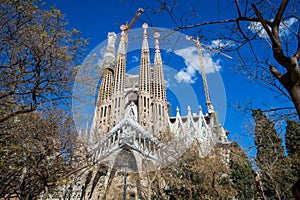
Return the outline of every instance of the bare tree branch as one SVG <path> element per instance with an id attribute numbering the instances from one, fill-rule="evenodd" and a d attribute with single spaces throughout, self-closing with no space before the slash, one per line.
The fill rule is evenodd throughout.
<path id="1" fill-rule="evenodd" d="M 280 72 L 278 72 L 278 70 L 274 67 L 276 66 L 270 65 L 269 68 L 271 73 L 279 80 L 280 80 L 282 76 Z"/>

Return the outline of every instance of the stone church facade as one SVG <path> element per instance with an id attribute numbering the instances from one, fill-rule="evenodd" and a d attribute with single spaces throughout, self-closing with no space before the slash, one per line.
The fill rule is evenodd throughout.
<path id="1" fill-rule="evenodd" d="M 143 24 L 144 33 L 141 48 L 139 74 L 135 75 L 126 74 L 126 47 L 128 42 L 127 33 L 123 28 L 116 53 L 115 48 L 117 39 L 115 33 L 108 33 L 108 40 L 102 64 L 103 71 L 92 125 L 89 131 L 79 137 L 88 154 L 89 167 L 82 169 L 77 177 L 70 183 L 70 187 L 62 188 L 64 195 L 69 195 L 70 199 L 123 199 L 125 191 L 127 199 L 140 199 L 142 194 L 141 188 L 147 188 L 147 173 L 152 173 L 175 161 L 192 145 L 198 145 L 199 156 L 206 156 L 216 144 L 228 142 L 226 131 L 218 122 L 216 113 L 213 109 L 204 114 L 201 109 L 193 114 L 189 106 L 187 116 L 181 116 L 177 107 L 175 117 L 169 116 L 168 109 L 162 59 L 159 42 L 160 34 L 156 33 L 152 36 L 147 34 L 148 24 Z M 149 48 L 147 37 L 155 37 L 155 48 L 153 53 Z M 153 65 L 151 64 L 150 53 L 154 54 Z"/>

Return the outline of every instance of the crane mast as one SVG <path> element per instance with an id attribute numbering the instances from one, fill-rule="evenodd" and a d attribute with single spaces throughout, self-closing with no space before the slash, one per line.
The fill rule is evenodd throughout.
<path id="1" fill-rule="evenodd" d="M 131 27 L 142 13 L 143 12 L 145 11 L 141 8 L 139 8 L 134 17 L 128 25 L 128 22 L 126 22 L 126 25 L 121 25 L 120 28 L 123 34 L 124 34 L 123 37 L 125 38 L 125 42 L 128 43 L 128 39 L 127 35 L 129 31 L 129 30 Z"/>
<path id="2" fill-rule="evenodd" d="M 200 43 L 198 38 L 196 39 L 190 36 L 186 36 L 186 39 L 191 41 L 195 42 L 197 47 L 199 60 L 200 65 L 200 69 L 203 83 L 205 96 L 206 100 L 206 104 L 208 112 L 211 113 L 213 110 L 212 102 L 210 101 L 210 97 L 209 92 L 208 85 L 206 77 L 206 74 L 204 66 L 203 57 L 201 47 L 201 43 Z"/>
<path id="3" fill-rule="evenodd" d="M 144 11 L 142 8 L 139 8 L 136 13 L 134 17 L 128 25 L 126 24 L 124 28 L 124 32 L 128 32 L 131 27 L 135 22 L 138 18 Z"/>

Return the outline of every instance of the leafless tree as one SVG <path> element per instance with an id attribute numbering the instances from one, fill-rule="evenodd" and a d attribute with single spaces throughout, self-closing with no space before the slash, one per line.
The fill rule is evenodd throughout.
<path id="1" fill-rule="evenodd" d="M 135 0 L 135 3 L 145 8 L 144 20 L 155 27 L 161 25 L 155 21 L 157 15 L 170 23 L 169 28 L 199 37 L 202 42 L 210 45 L 212 40 L 219 41 L 214 44 L 215 51 L 229 52 L 239 58 L 237 65 L 236 69 L 245 74 L 247 78 L 251 79 L 275 92 L 274 98 L 278 98 L 281 105 L 275 108 L 272 108 L 268 111 L 282 111 L 291 117 L 295 110 L 300 118 L 300 76 L 299 65 L 300 49 L 299 8 L 299 2 L 294 0 L 267 1 L 255 0 L 250 0 L 242 1 L 236 0 L 229 2 L 215 1 L 216 5 L 212 12 L 219 16 L 202 16 L 201 10 L 206 9 L 207 4 L 202 2 L 174 0 L 158 0 L 156 4 L 151 4 L 143 5 L 139 0 Z M 295 106 L 290 106 L 287 102 L 292 102 Z M 282 105 L 283 100 L 286 104 Z"/>
<path id="2" fill-rule="evenodd" d="M 46 198 L 49 191 L 54 188 L 61 179 L 67 178 L 66 175 L 74 170 L 69 161 L 73 155 L 74 143 L 76 136 L 73 127 L 71 119 L 61 112 L 51 110 L 51 112 L 41 114 L 36 112 L 21 114 L 15 119 L 6 120 L 5 127 L 2 127 L 2 134 L 0 140 L 1 149 L 0 180 L 1 187 L 0 192 L 0 198 L 8 198 L 15 196 L 21 199 L 32 199 L 38 196 L 43 190 Z"/>

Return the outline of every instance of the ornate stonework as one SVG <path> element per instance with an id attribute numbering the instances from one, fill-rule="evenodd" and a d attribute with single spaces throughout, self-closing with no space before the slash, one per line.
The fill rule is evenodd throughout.
<path id="1" fill-rule="evenodd" d="M 117 54 L 115 56 L 115 49 L 116 33 L 108 33 L 108 42 L 103 62 L 103 74 L 91 130 L 81 137 L 82 143 L 86 146 L 89 156 L 90 166 L 81 170 L 78 176 L 74 177 L 70 184 L 72 190 L 70 199 L 123 199 L 124 189 L 124 181 L 126 181 L 126 190 L 128 199 L 140 199 L 141 188 L 147 188 L 147 174 L 175 161 L 192 143 L 198 145 L 199 155 L 204 156 L 218 143 L 228 143 L 226 132 L 218 123 L 216 113 L 213 111 L 204 115 L 201 108 L 197 114 L 192 114 L 189 106 L 187 116 L 181 116 L 178 107 L 174 118 L 168 115 L 168 106 L 166 96 L 166 89 L 159 43 L 159 33 L 154 34 L 155 42 L 154 65 L 151 66 L 147 29 L 149 25 L 143 24 L 144 29 L 141 53 L 139 75 L 126 75 L 126 55 L 127 33 L 122 31 Z M 65 187 L 64 193 L 68 192 Z"/>

